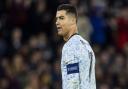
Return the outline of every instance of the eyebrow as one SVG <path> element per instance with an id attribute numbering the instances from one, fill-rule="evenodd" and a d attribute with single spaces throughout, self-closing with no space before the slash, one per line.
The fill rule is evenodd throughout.
<path id="1" fill-rule="evenodd" d="M 60 16 L 56 17 L 56 20 L 58 18 L 65 17 L 63 16 Z"/>
<path id="2" fill-rule="evenodd" d="M 55 22 L 58 18 L 62 18 L 63 17 L 64 19 L 64 16 L 59 16 L 55 18 Z"/>

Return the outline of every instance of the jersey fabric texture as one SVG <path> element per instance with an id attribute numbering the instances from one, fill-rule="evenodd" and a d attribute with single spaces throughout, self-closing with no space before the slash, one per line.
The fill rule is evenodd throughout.
<path id="1" fill-rule="evenodd" d="M 88 42 L 85 40 L 79 35 L 73 35 L 64 45 L 62 51 L 61 65 L 62 77 L 62 89 L 96 89 L 95 72 L 95 56 L 93 51 Z"/>

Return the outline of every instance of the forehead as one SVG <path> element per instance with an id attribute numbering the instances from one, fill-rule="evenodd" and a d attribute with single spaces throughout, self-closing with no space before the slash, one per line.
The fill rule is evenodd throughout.
<path id="1" fill-rule="evenodd" d="M 57 17 L 61 16 L 65 16 L 66 15 L 66 11 L 64 10 L 59 10 L 61 11 L 57 11 L 56 16 Z"/>

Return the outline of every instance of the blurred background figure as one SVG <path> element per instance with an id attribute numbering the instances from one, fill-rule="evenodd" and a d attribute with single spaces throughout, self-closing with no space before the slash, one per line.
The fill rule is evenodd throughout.
<path id="1" fill-rule="evenodd" d="M 92 46 L 96 56 L 97 61 L 96 64 L 96 75 L 97 89 L 128 89 L 128 46 L 128 0 L 0 0 L 0 89 L 62 89 L 61 80 L 60 64 L 62 47 L 64 43 L 61 37 L 57 36 L 57 31 L 55 25 L 55 18 L 57 6 L 63 3 L 69 3 L 77 7 L 78 13 L 78 21 L 77 23 L 79 31 L 79 34 L 89 41 Z"/>
<path id="2" fill-rule="evenodd" d="M 11 40 L 12 44 L 12 48 L 15 48 L 13 49 L 18 50 L 22 45 L 22 32 L 20 28 L 16 27 L 15 29 L 14 27 L 14 31 L 13 29 Z"/>

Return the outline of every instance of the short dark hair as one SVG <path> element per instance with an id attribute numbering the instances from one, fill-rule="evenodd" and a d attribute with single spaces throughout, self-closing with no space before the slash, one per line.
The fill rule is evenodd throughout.
<path id="1" fill-rule="evenodd" d="M 68 15 L 68 13 L 71 14 L 75 15 L 77 21 L 77 11 L 76 7 L 70 4 L 62 4 L 58 6 L 57 11 L 64 10 L 65 10 Z"/>

